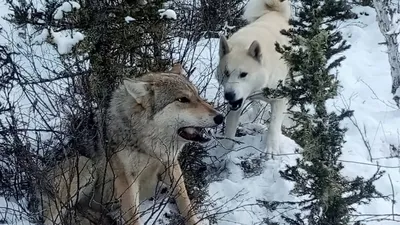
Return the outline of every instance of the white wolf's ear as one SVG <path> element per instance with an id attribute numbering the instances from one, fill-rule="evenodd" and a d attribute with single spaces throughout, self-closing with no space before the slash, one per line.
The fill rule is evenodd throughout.
<path id="1" fill-rule="evenodd" d="M 129 94 L 135 99 L 138 104 L 141 104 L 143 100 L 143 97 L 147 95 L 149 92 L 149 83 L 141 81 L 137 81 L 129 79 L 125 79 L 123 82 L 126 89 Z"/>
<path id="2" fill-rule="evenodd" d="M 255 41 L 253 41 L 248 50 L 248 54 L 252 57 L 259 62 L 261 62 L 261 57 L 262 57 L 260 44 L 259 43 L 256 39 Z"/>
<path id="3" fill-rule="evenodd" d="M 229 48 L 229 44 L 228 46 L 227 40 L 224 35 L 221 35 L 220 37 L 220 41 L 219 54 L 220 58 L 221 58 L 227 54 L 228 54 L 230 50 Z"/>

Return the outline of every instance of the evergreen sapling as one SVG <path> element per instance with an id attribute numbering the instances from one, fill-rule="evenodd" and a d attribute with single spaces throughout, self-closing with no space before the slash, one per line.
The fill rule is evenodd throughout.
<path id="1" fill-rule="evenodd" d="M 303 199 L 297 202 L 258 201 L 270 210 L 275 210 L 278 206 L 287 204 L 296 206 L 303 213 L 297 213 L 293 216 L 281 215 L 286 224 L 294 225 L 306 224 L 311 225 L 346 225 L 350 223 L 351 215 L 355 210 L 354 206 L 358 204 L 366 204 L 373 198 L 382 197 L 372 183 L 382 176 L 383 172 L 378 170 L 372 177 L 366 180 L 361 177 L 350 179 L 341 174 L 343 166 L 339 159 L 342 153 L 346 128 L 341 127 L 340 122 L 347 117 L 351 117 L 353 112 L 349 110 L 342 110 L 339 114 L 329 111 L 326 106 L 326 101 L 335 97 L 339 89 L 339 83 L 336 76 L 332 71 L 346 58 L 338 55 L 351 47 L 342 37 L 334 22 L 354 18 L 354 15 L 345 1 L 327 0 L 300 0 L 301 8 L 297 19 L 290 21 L 292 26 L 290 30 L 281 32 L 289 37 L 291 46 L 281 46 L 276 43 L 276 49 L 290 66 L 290 71 L 285 85 L 280 84 L 276 90 L 265 89 L 265 96 L 270 97 L 277 97 L 288 96 L 290 105 L 299 109 L 295 111 L 289 110 L 292 118 L 296 123 L 295 127 L 289 131 L 289 136 L 302 147 L 301 158 L 296 159 L 296 165 L 287 165 L 285 170 L 279 172 L 285 180 L 294 182 L 294 187 L 291 194 Z M 276 224 L 266 218 L 266 224 Z"/>

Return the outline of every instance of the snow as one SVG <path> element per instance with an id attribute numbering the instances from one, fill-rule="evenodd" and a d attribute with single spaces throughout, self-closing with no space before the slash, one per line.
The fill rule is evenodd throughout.
<path id="1" fill-rule="evenodd" d="M 185 49 L 189 52 L 177 53 L 173 54 L 173 58 L 178 59 L 184 57 L 185 61 L 192 62 L 191 58 L 196 63 L 192 66 L 196 68 L 193 73 L 189 78 L 190 81 L 194 83 L 198 87 L 208 87 L 206 88 L 200 88 L 199 92 L 202 97 L 207 97 L 208 99 L 217 103 L 220 105 L 225 101 L 219 97 L 219 92 L 222 90 L 218 83 L 214 78 L 214 74 L 218 57 L 218 47 L 219 39 L 210 39 L 202 40 L 197 44 L 195 48 L 186 49 L 184 46 L 190 45 L 186 39 L 176 38 L 173 44 L 173 48 L 180 49 Z M 186 69 L 192 69 L 191 67 Z"/>
<path id="2" fill-rule="evenodd" d="M 175 11 L 171 9 L 162 9 L 158 10 L 160 17 L 160 18 L 164 18 L 176 20 L 177 19 L 177 15 Z"/>
<path id="3" fill-rule="evenodd" d="M 135 21 L 135 19 L 129 16 L 126 16 L 125 19 L 126 23 L 129 23 Z"/>
<path id="4" fill-rule="evenodd" d="M 375 13 L 373 9 L 364 7 L 355 7 L 354 11 L 359 12 L 366 11 L 368 16 L 361 15 L 359 19 L 346 22 L 341 29 L 347 41 L 352 45 L 351 49 L 344 53 L 346 59 L 342 64 L 338 74 L 342 87 L 340 95 L 326 104 L 330 110 L 336 111 L 343 107 L 355 110 L 354 117 L 345 121 L 341 124 L 349 128 L 346 135 L 341 160 L 345 167 L 343 171 L 344 175 L 350 177 L 361 176 L 368 178 L 375 172 L 379 164 L 386 172 L 385 176 L 375 183 L 378 190 L 383 194 L 391 197 L 397 203 L 393 205 L 391 201 L 373 200 L 370 204 L 356 207 L 359 214 L 391 214 L 393 209 L 394 214 L 400 214 L 400 208 L 397 204 L 400 200 L 400 159 L 390 156 L 399 155 L 390 149 L 390 145 L 400 146 L 400 111 L 392 101 L 390 90 L 391 84 L 390 68 L 385 46 L 377 44 L 384 40 L 375 20 Z M 225 156 L 232 160 L 227 165 L 226 171 L 208 186 L 210 201 L 214 203 L 211 208 L 210 214 L 217 213 L 218 225 L 253 224 L 259 224 L 266 218 L 272 218 L 282 225 L 279 214 L 292 215 L 298 210 L 278 209 L 272 213 L 256 204 L 256 200 L 286 200 L 294 201 L 298 199 L 289 194 L 294 184 L 284 180 L 280 177 L 279 170 L 283 170 L 286 164 L 293 165 L 298 155 L 295 151 L 297 146 L 294 141 L 284 136 L 280 146 L 282 154 L 273 159 L 261 162 L 259 173 L 252 175 L 244 172 L 240 165 L 243 159 L 256 159 L 259 153 L 265 150 L 260 141 L 266 134 L 268 127 L 256 120 L 256 108 L 262 106 L 258 106 L 249 109 L 241 118 L 242 129 L 247 135 L 236 138 L 243 144 L 237 144 L 234 151 Z M 221 106 L 223 100 L 218 96 L 221 90 L 214 77 L 209 75 L 214 73 L 218 58 L 218 39 L 201 40 L 194 50 L 185 54 L 195 61 L 195 71 L 189 79 L 199 87 L 203 87 L 206 83 L 208 88 L 200 90 L 201 95 Z M 84 35 L 79 32 L 57 32 L 45 29 L 33 39 L 33 43 L 41 44 L 51 35 L 59 53 L 66 54 L 78 43 L 84 39 Z M 29 224 L 24 216 L 7 213 L 0 211 L 0 221 L 4 218 L 10 224 Z M 79 4 L 67 2 L 55 11 L 54 19 L 62 19 L 63 12 L 70 12 L 74 8 L 79 9 Z M 0 197 L 0 208 L 8 207 L 17 212 L 21 211 L 17 204 Z M 40 48 L 34 48 L 40 55 L 44 55 L 56 61 L 58 55 L 51 51 L 45 52 Z M 159 11 L 161 17 L 176 19 L 176 13 L 170 9 Z M 159 211 L 160 215 L 170 211 L 176 212 L 176 205 L 169 204 L 166 208 Z M 220 146 L 210 149 L 210 155 L 218 156 L 222 150 Z M 176 38 L 174 46 L 183 46 L 187 44 L 186 40 Z M 155 202 L 147 200 L 140 209 L 145 210 Z M 369 153 L 361 136 L 365 136 L 371 151 Z M 1 21 L 4 32 L 13 32 Z M 62 85 L 53 88 L 57 93 L 61 93 Z M 377 225 L 383 222 L 371 221 L 367 225 Z M 124 18 L 127 23 L 135 20 L 128 16 Z M 397 224 L 396 222 L 384 221 L 385 225 Z M 147 215 L 140 220 L 153 220 Z M 2 35 L 1 43 L 9 43 Z M 219 144 L 215 141 L 206 145 L 211 146 Z M 47 66 L 56 68 L 59 62 Z M 1 13 L 7 13 L 6 9 L 1 8 Z M 400 96 L 400 88 L 395 94 Z M 156 203 L 160 203 L 161 199 L 156 199 Z M 178 53 L 174 58 L 181 58 Z M 29 101 L 20 104 L 28 105 Z M 358 26 L 361 22 L 365 26 Z M 30 63 L 21 61 L 25 65 Z M 42 67 L 35 68 L 40 71 Z"/>
<path id="5" fill-rule="evenodd" d="M 70 31 L 55 32 L 51 28 L 50 33 L 53 39 L 53 42 L 57 45 L 59 54 L 65 54 L 69 53 L 76 44 L 83 40 L 85 36 L 80 32 Z"/>
<path id="6" fill-rule="evenodd" d="M 64 2 L 61 6 L 56 9 L 54 15 L 54 19 L 59 20 L 63 19 L 64 13 L 71 12 L 72 12 L 73 9 L 80 9 L 81 7 L 79 3 L 74 1 L 66 1 L 68 2 Z"/>
<path id="7" fill-rule="evenodd" d="M 39 44 L 39 45 L 46 41 L 49 35 L 49 33 L 48 29 L 43 29 L 41 33 L 34 38 L 32 42 L 34 44 Z"/>
<path id="8" fill-rule="evenodd" d="M 30 224 L 27 220 L 27 213 L 21 208 L 20 204 L 18 204 L 12 201 L 6 199 L 2 197 L 0 197 L 0 220 L 5 222 L 5 224 L 22 225 L 30 225 Z"/>

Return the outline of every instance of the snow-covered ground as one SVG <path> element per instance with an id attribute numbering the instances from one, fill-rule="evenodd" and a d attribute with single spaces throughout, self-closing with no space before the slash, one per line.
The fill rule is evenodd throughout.
<path id="1" fill-rule="evenodd" d="M 391 82 L 390 71 L 385 46 L 378 44 L 384 41 L 375 19 L 375 13 L 372 8 L 356 7 L 355 12 L 367 12 L 368 15 L 360 15 L 359 19 L 341 24 L 340 28 L 348 42 L 352 45 L 351 49 L 344 53 L 347 58 L 342 64 L 338 74 L 343 89 L 338 97 L 328 102 L 330 110 L 338 110 L 343 107 L 355 110 L 354 119 L 344 121 L 343 126 L 349 127 L 341 159 L 346 168 L 342 172 L 349 177 L 362 176 L 368 179 L 377 169 L 378 164 L 387 172 L 375 185 L 382 194 L 390 196 L 396 202 L 400 202 L 400 159 L 389 157 L 397 153 L 391 152 L 390 145 L 400 146 L 400 110 L 395 107 L 390 92 Z M 281 150 L 284 154 L 278 156 L 273 160 L 269 160 L 261 164 L 262 170 L 259 174 L 248 176 L 241 168 L 240 163 L 243 159 L 256 154 L 264 150 L 265 146 L 261 146 L 260 139 L 268 127 L 253 121 L 255 110 L 250 110 L 241 120 L 246 136 L 236 138 L 244 144 L 234 146 L 236 150 L 227 155 L 232 161 L 227 166 L 227 172 L 217 181 L 212 182 L 209 187 L 210 197 L 215 204 L 213 207 L 214 211 L 232 211 L 228 213 L 220 213 L 218 225 L 239 224 L 259 224 L 265 218 L 273 219 L 279 222 L 279 214 L 292 215 L 296 210 L 279 209 L 272 213 L 255 205 L 257 199 L 274 200 L 297 200 L 289 194 L 293 184 L 280 178 L 279 171 L 287 164 L 292 165 L 298 155 L 294 154 L 296 144 L 287 137 L 282 137 Z M 213 100 L 218 91 L 218 86 L 214 78 L 204 77 L 202 73 L 209 74 L 215 68 L 218 58 L 218 40 L 207 40 L 200 43 L 194 54 L 196 61 L 196 75 L 190 79 L 198 85 L 209 83 L 209 87 L 204 93 L 207 98 Z M 392 201 L 373 200 L 369 205 L 357 206 L 358 214 L 400 214 L 400 206 L 392 205 Z M 29 224 L 17 216 L 13 218 L 3 210 L 8 202 L 0 198 L 0 220 L 4 218 L 11 224 Z M 218 147 L 211 150 L 211 154 L 217 155 L 222 150 Z M 171 205 L 162 210 L 166 212 L 176 207 Z M 371 149 L 370 154 L 363 139 L 363 135 L 368 142 L 367 146 Z M 148 202 L 143 206 L 143 210 L 152 203 Z M 383 223 L 388 225 L 396 223 L 384 221 Z M 383 222 L 370 222 L 369 224 L 378 224 Z"/>

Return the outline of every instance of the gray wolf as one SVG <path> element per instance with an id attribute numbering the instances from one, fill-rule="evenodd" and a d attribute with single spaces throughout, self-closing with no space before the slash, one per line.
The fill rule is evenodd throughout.
<path id="1" fill-rule="evenodd" d="M 201 224 L 199 219 L 193 211 L 177 157 L 184 145 L 190 142 L 206 142 L 210 140 L 205 129 L 215 127 L 223 122 L 224 117 L 210 105 L 200 98 L 196 88 L 183 74 L 182 68 L 178 63 L 169 72 L 151 72 L 134 79 L 126 79 L 113 94 L 108 111 L 107 126 L 107 148 L 90 159 L 83 156 L 79 156 L 68 158 L 55 168 L 49 169 L 48 178 L 52 188 L 51 194 L 44 195 L 43 202 L 43 211 L 46 225 L 63 223 L 63 218 L 70 208 L 79 208 L 92 211 L 94 216 L 118 210 L 123 219 L 124 224 L 137 225 L 141 224 L 138 211 L 141 201 L 152 197 L 158 190 L 160 181 L 171 189 L 168 193 L 174 197 L 179 211 L 186 219 L 186 225 Z M 81 224 L 90 224 L 87 219 L 80 219 Z"/>
<path id="2" fill-rule="evenodd" d="M 287 99 L 266 99 L 262 94 L 263 88 L 276 88 L 280 80 L 285 81 L 288 74 L 288 67 L 282 58 L 280 53 L 275 50 L 275 43 L 277 42 L 282 45 L 289 45 L 288 38 L 281 34 L 280 31 L 289 28 L 290 8 L 289 0 L 250 0 L 245 9 L 244 16 L 249 23 L 245 26 L 233 34 L 228 40 L 223 36 L 220 37 L 220 41 L 219 54 L 220 58 L 216 73 L 216 77 L 218 81 L 223 87 L 225 100 L 229 103 L 230 109 L 226 119 L 226 123 L 225 136 L 230 139 L 234 138 L 245 100 L 252 100 L 256 99 L 271 103 L 271 120 L 266 139 L 267 152 L 272 153 L 278 153 L 282 122 L 287 108 Z M 233 148 L 233 143 L 228 141 L 222 142 L 225 148 Z"/>

